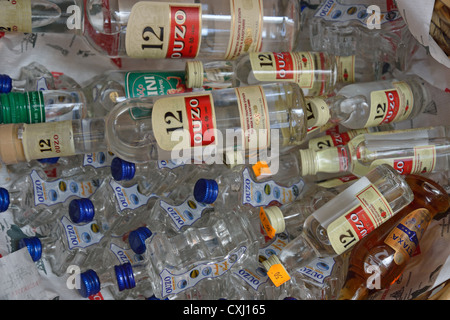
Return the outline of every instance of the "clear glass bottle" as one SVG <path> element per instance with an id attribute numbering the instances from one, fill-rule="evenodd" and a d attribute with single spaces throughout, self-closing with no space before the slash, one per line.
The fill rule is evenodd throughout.
<path id="1" fill-rule="evenodd" d="M 291 278 L 290 274 L 319 257 L 323 258 L 337 256 L 352 248 L 361 239 L 397 213 L 413 200 L 413 194 L 410 188 L 401 175 L 391 167 L 387 165 L 381 165 L 372 170 L 367 174 L 317 210 L 305 220 L 302 234 L 287 244 L 278 255 L 271 255 L 263 264 L 274 284 L 278 285 L 287 281 Z"/>
<path id="2" fill-rule="evenodd" d="M 387 287 L 398 279 L 408 264 L 410 256 L 418 246 L 423 235 L 426 231 L 428 225 L 437 214 L 446 212 L 450 207 L 449 196 L 445 190 L 433 180 L 417 175 L 409 175 L 404 178 L 414 194 L 414 200 L 387 222 L 356 244 L 350 253 L 349 262 L 349 269 L 342 289 L 339 296 L 339 300 L 364 300 L 377 291 Z M 394 241 L 392 232 L 401 239 L 405 245 L 403 249 Z M 373 280 L 376 273 L 378 278 Z M 405 239 L 405 232 L 409 235 Z"/>
<path id="3" fill-rule="evenodd" d="M 304 97 L 300 87 L 293 83 L 276 83 L 257 86 L 251 86 L 196 93 L 129 99 L 119 104 L 104 118 L 95 118 L 47 123 L 0 125 L 0 155 L 3 162 L 7 164 L 36 159 L 102 151 L 108 150 L 123 160 L 135 163 L 147 162 L 151 160 L 173 160 L 194 159 L 195 163 L 223 163 L 223 155 L 229 151 L 249 154 L 290 147 L 301 143 L 306 137 L 307 128 L 317 124 L 318 117 L 311 119 L 315 122 L 307 121 Z M 251 110 L 244 107 L 252 104 Z"/>
<path id="4" fill-rule="evenodd" d="M 363 176 L 371 169 L 383 163 L 390 165 L 403 175 L 416 173 L 443 172 L 449 170 L 449 156 L 450 152 L 449 139 L 449 126 L 437 126 L 435 127 L 420 128 L 361 134 L 352 139 L 347 145 L 317 151 L 306 149 L 300 150 L 301 171 L 303 175 L 313 175 L 319 172 L 350 172 L 357 176 Z"/>
<path id="5" fill-rule="evenodd" d="M 289 81 L 298 83 L 306 96 L 319 96 L 331 94 L 336 88 L 349 83 L 374 81 L 381 78 L 381 71 L 373 66 L 373 62 L 360 55 L 344 57 L 335 56 L 324 52 L 269 52 L 251 53 L 241 56 L 234 61 L 212 61 L 186 61 L 186 83 L 188 87 L 193 88 L 210 87 L 215 89 L 260 84 L 266 82 L 276 82 Z"/>
<path id="6" fill-rule="evenodd" d="M 76 197 L 88 197 L 94 193 L 100 185 L 101 180 L 94 176 L 86 176 L 52 179 L 48 179 L 44 172 L 40 170 L 34 170 L 29 174 L 27 174 L 18 179 L 7 189 L 1 188 L 0 193 L 1 211 L 12 210 L 14 221 L 18 226 L 30 225 L 35 227 L 55 220 L 61 217 L 67 210 L 70 200 Z"/>

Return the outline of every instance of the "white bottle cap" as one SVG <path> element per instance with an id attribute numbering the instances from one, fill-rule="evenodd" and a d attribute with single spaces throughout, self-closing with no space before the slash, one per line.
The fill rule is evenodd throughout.
<path id="1" fill-rule="evenodd" d="M 301 173 L 303 176 L 306 175 L 314 175 L 318 172 L 317 171 L 315 163 L 315 156 L 316 152 L 314 150 L 310 149 L 301 149 L 300 152 L 301 169 Z"/>
<path id="2" fill-rule="evenodd" d="M 186 71 L 186 86 L 189 88 L 201 88 L 203 85 L 203 63 L 200 61 L 187 61 L 186 64 L 185 73 Z"/>
<path id="3" fill-rule="evenodd" d="M 307 125 L 310 129 L 310 127 L 320 127 L 324 125 L 329 121 L 330 117 L 330 113 L 328 105 L 324 99 L 317 97 L 311 98 L 313 97 L 305 97 L 305 101 L 309 107 L 308 109 L 311 113 L 311 115 L 308 115 L 308 120 Z"/>
<path id="4" fill-rule="evenodd" d="M 267 272 L 268 270 L 269 272 L 270 267 L 274 265 L 281 264 L 280 260 L 279 259 L 276 254 L 272 254 L 268 259 L 262 262 L 263 265 Z"/>
<path id="5" fill-rule="evenodd" d="M 268 207 L 263 209 L 266 214 L 267 219 L 268 218 L 271 225 L 275 230 L 277 234 L 283 232 L 285 229 L 285 222 L 283 214 L 280 208 L 275 206 L 271 206 L 273 207 Z"/>

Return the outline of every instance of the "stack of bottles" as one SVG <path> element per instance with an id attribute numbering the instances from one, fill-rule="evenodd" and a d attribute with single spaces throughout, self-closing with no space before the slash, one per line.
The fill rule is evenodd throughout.
<path id="1" fill-rule="evenodd" d="M 67 24 L 66 3 L 31 0 L 30 7 L 15 9 L 13 3 L 1 4 L 3 30 L 20 32 L 65 33 L 84 37 L 88 45 L 104 56 L 156 59 L 185 59 L 185 70 L 148 70 L 112 70 L 81 84 L 70 78 L 55 86 L 51 75 L 44 66 L 34 64 L 24 67 L 17 80 L 3 74 L 0 80 L 0 159 L 2 163 L 0 197 L 0 211 L 11 211 L 16 226 L 46 227 L 47 233 L 17 239 L 16 249 L 27 249 L 33 261 L 46 260 L 54 274 L 62 278 L 73 265 L 79 267 L 76 290 L 82 299 L 106 290 L 116 299 L 302 299 L 368 299 L 375 289 L 368 287 L 368 264 L 382 268 L 380 289 L 388 286 L 400 276 L 434 216 L 448 212 L 450 199 L 441 182 L 433 181 L 433 174 L 448 174 L 450 154 L 450 125 L 399 129 L 397 125 L 436 111 L 431 85 L 416 75 L 403 73 L 416 44 L 397 9 L 379 3 L 383 13 L 379 28 L 368 28 L 371 15 L 366 6 L 343 0 L 326 0 L 317 6 L 298 0 L 200 1 L 201 3 L 150 1 L 107 2 L 98 0 L 74 1 L 82 14 Z M 338 9 L 359 12 L 353 17 L 336 17 Z M 391 237 L 397 231 L 409 247 L 400 247 Z M 382 259 L 372 252 L 382 246 L 386 254 Z"/>

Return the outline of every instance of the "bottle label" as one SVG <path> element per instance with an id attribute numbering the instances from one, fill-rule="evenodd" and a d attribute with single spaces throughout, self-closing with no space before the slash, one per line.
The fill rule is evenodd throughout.
<path id="1" fill-rule="evenodd" d="M 267 101 L 262 87 L 258 86 L 250 86 L 246 87 L 235 88 L 240 116 L 240 120 L 242 132 L 242 145 L 245 150 L 256 150 L 265 149 L 270 146 L 270 122 Z"/>
<path id="2" fill-rule="evenodd" d="M 245 268 L 240 269 L 233 272 L 236 275 L 256 291 L 257 291 L 259 287 L 263 284 L 265 284 L 268 280 L 269 279 L 266 272 L 260 267 L 259 267 L 252 270 Z"/>
<path id="3" fill-rule="evenodd" d="M 207 209 L 211 209 L 214 207 L 208 204 L 204 204 L 197 202 L 192 196 L 187 199 L 180 205 L 174 206 L 160 199 L 160 206 L 168 215 L 172 220 L 178 230 L 185 226 L 190 226 L 202 217 L 203 212 Z"/>
<path id="4" fill-rule="evenodd" d="M 160 274 L 161 284 L 162 290 L 161 294 L 163 298 L 173 294 L 178 294 L 195 286 L 197 283 L 206 278 L 216 278 L 222 276 L 236 264 L 240 261 L 247 249 L 245 246 L 243 246 L 233 251 L 223 260 L 216 262 L 195 263 L 186 270 L 179 272 L 173 272 L 173 270 L 167 269 L 163 269 Z"/>
<path id="5" fill-rule="evenodd" d="M 249 204 L 255 207 L 274 205 L 280 205 L 292 202 L 299 196 L 303 189 L 305 184 L 302 179 L 298 183 L 294 184 L 290 187 L 284 187 L 279 185 L 272 180 L 261 182 L 255 182 L 250 175 L 249 168 L 245 168 L 242 174 L 244 185 L 242 197 L 242 204 Z"/>
<path id="6" fill-rule="evenodd" d="M 111 243 L 109 248 L 113 254 L 118 260 L 120 264 L 129 263 L 133 264 L 142 260 L 141 256 L 136 254 L 132 249 L 128 248 L 123 248 L 113 243 Z"/>
<path id="7" fill-rule="evenodd" d="M 14 1 L 0 1 L 0 32 L 12 32 L 31 33 L 32 31 L 31 0 L 16 0 Z"/>
<path id="8" fill-rule="evenodd" d="M 112 153 L 108 152 L 95 152 L 93 153 L 85 154 L 83 157 L 83 166 L 91 166 L 95 168 L 100 168 L 109 167 L 111 164 L 112 159 L 115 157 Z"/>
<path id="9" fill-rule="evenodd" d="M 39 159 L 57 157 L 70 156 L 75 154 L 75 147 L 73 137 L 72 120 L 67 120 L 65 121 L 61 121 L 44 123 L 40 123 L 29 125 L 24 124 L 23 127 L 22 142 L 25 156 L 28 161 L 35 159 Z"/>
<path id="10" fill-rule="evenodd" d="M 282 264 L 273 264 L 269 269 L 267 273 L 268 277 L 272 280 L 273 284 L 277 287 L 290 280 L 291 278 L 289 274 L 286 270 Z"/>
<path id="11" fill-rule="evenodd" d="M 262 262 L 268 259 L 270 256 L 274 254 L 279 255 L 284 247 L 288 244 L 289 235 L 288 235 L 286 231 L 283 232 L 278 234 L 269 242 L 269 244 L 264 247 L 260 248 L 258 253 L 259 255 L 259 262 Z"/>
<path id="12" fill-rule="evenodd" d="M 386 123 L 402 121 L 408 119 L 414 106 L 414 100 L 411 88 L 406 82 L 393 82 L 394 89 L 375 91 L 371 92 L 370 97 L 370 110 L 368 122 L 366 123 L 365 127 L 377 126 Z"/>
<path id="13" fill-rule="evenodd" d="M 188 92 L 192 90 L 186 88 L 185 83 L 185 73 L 180 71 L 164 72 L 152 72 L 128 72 L 125 76 L 125 95 L 127 98 L 147 96 L 167 95 L 171 94 Z"/>
<path id="14" fill-rule="evenodd" d="M 377 159 L 371 163 L 370 169 L 379 165 L 384 164 L 388 164 L 398 171 L 401 175 L 414 174 L 421 174 L 433 171 L 435 167 L 436 163 L 436 149 L 434 145 L 427 146 L 420 146 L 414 147 L 414 156 L 385 159 Z"/>
<path id="15" fill-rule="evenodd" d="M 355 195 L 358 204 L 354 207 L 329 224 L 326 229 L 328 237 L 333 248 L 337 254 L 341 254 L 355 245 L 361 239 L 379 226 L 393 216 L 393 212 L 387 201 L 378 189 L 371 184 Z"/>
<path id="16" fill-rule="evenodd" d="M 355 57 L 354 55 L 352 56 L 337 56 L 337 71 L 338 69 L 337 81 L 343 84 L 355 83 Z"/>
<path id="17" fill-rule="evenodd" d="M 158 160 L 158 168 L 161 169 L 165 168 L 170 169 L 174 169 L 179 167 L 183 167 L 185 165 L 185 161 L 176 161 L 175 159 L 173 160 Z"/>
<path id="18" fill-rule="evenodd" d="M 116 198 L 118 204 L 121 212 L 126 209 L 134 210 L 146 204 L 150 198 L 154 197 L 156 195 L 152 194 L 148 195 L 144 195 L 138 191 L 138 183 L 130 187 L 124 187 L 115 181 L 116 180 L 111 179 L 110 184 Z"/>
<path id="19" fill-rule="evenodd" d="M 349 169 L 350 160 L 350 156 L 345 146 L 338 146 L 331 148 L 326 148 L 317 152 L 316 155 L 316 162 L 318 166 L 317 171 L 322 172 L 336 173 L 341 172 L 347 172 Z"/>
<path id="20" fill-rule="evenodd" d="M 267 82 L 274 82 L 283 81 L 296 82 L 303 89 L 309 89 L 313 88 L 315 77 L 317 72 L 315 69 L 315 61 L 319 55 L 324 53 L 304 52 L 295 52 L 291 53 L 287 52 L 282 52 L 278 53 L 251 53 L 249 56 L 254 75 L 257 80 Z"/>
<path id="21" fill-rule="evenodd" d="M 432 218 L 430 212 L 424 208 L 415 210 L 402 219 L 398 225 L 391 231 L 384 241 L 390 247 L 395 250 L 394 261 L 397 265 L 406 264 L 415 251 Z"/>
<path id="22" fill-rule="evenodd" d="M 157 100 L 154 105 L 152 112 L 152 123 L 154 135 L 159 147 L 164 150 L 169 151 L 183 149 L 187 149 L 212 145 L 216 145 L 216 122 L 213 99 L 211 93 L 206 94 L 171 97 Z"/>
<path id="23" fill-rule="evenodd" d="M 30 175 L 32 181 L 34 196 L 34 202 L 35 206 L 42 204 L 48 206 L 52 206 L 56 204 L 65 202 L 69 197 L 87 198 L 95 192 L 100 184 L 100 180 L 81 181 L 77 181 L 69 179 L 60 179 L 52 181 L 46 181 L 40 177 L 34 169 Z"/>
<path id="24" fill-rule="evenodd" d="M 166 3 L 141 1 L 136 3 L 132 8 L 127 25 L 125 43 L 127 55 L 133 58 L 156 58 L 154 59 L 171 58 L 179 59 L 186 58 L 195 58 L 200 48 L 201 36 L 201 4 L 174 4 Z"/>
<path id="25" fill-rule="evenodd" d="M 331 274 L 336 263 L 332 257 L 328 257 L 326 258 L 317 258 L 312 261 L 307 265 L 299 269 L 296 271 L 315 281 L 321 284 L 324 284 L 324 282 Z"/>
<path id="26" fill-rule="evenodd" d="M 340 132 L 332 132 L 328 133 L 321 137 L 310 140 L 308 146 L 310 149 L 317 150 L 333 147 L 346 145 L 352 139 L 359 134 L 368 133 L 369 131 L 368 127 L 363 129 L 350 130 L 346 132 L 338 133 Z"/>
<path id="27" fill-rule="evenodd" d="M 61 220 L 67 239 L 68 247 L 70 251 L 76 248 L 86 248 L 100 242 L 104 235 L 100 231 L 100 229 L 97 224 L 95 220 L 89 223 L 81 225 L 73 224 L 65 215 Z"/>
<path id="28" fill-rule="evenodd" d="M 322 131 L 326 127 L 330 116 L 328 112 L 329 108 L 325 100 L 321 98 L 317 97 L 305 97 L 306 106 L 307 126 L 308 126 L 307 133 L 309 134 L 319 129 Z"/>
<path id="29" fill-rule="evenodd" d="M 263 7 L 263 0 L 230 0 L 230 11 L 232 16 L 229 43 L 223 60 L 232 60 L 245 53 L 256 52 L 260 51 L 262 44 Z"/>

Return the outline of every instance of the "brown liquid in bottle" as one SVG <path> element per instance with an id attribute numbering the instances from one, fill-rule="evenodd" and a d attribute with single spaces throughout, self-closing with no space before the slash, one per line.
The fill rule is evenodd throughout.
<path id="1" fill-rule="evenodd" d="M 396 227 L 405 217 L 415 210 L 423 208 L 428 210 L 432 218 L 436 215 L 447 211 L 450 206 L 450 198 L 444 189 L 435 182 L 422 176 L 414 175 L 404 177 L 414 193 L 414 200 L 407 206 L 390 219 L 361 240 L 351 251 L 349 261 L 349 268 L 346 280 L 339 297 L 340 300 L 360 300 L 367 299 L 369 295 L 380 289 L 385 288 L 397 280 L 405 268 L 409 259 L 403 261 L 399 261 L 398 256 L 394 259 L 396 252 L 391 246 L 385 243 L 385 239 L 390 235 L 392 229 Z M 376 272 L 379 274 L 378 283 L 370 281 Z M 377 270 L 372 267 L 376 266 Z"/>

